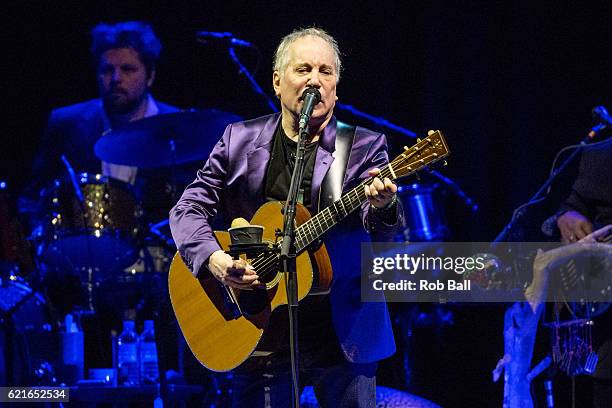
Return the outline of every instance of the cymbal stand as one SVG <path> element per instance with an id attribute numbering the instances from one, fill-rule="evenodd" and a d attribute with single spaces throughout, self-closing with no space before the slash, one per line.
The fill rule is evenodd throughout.
<path id="1" fill-rule="evenodd" d="M 304 127 L 300 126 L 298 144 L 293 172 L 284 211 L 284 223 L 280 257 L 281 263 L 281 268 L 280 272 L 285 274 L 288 305 L 290 347 L 292 379 L 292 408 L 300 408 L 299 366 L 298 325 L 298 284 L 295 260 L 297 255 L 295 244 L 296 235 L 295 224 L 296 207 L 299 189 L 302 182 L 305 165 L 305 146 L 310 127 L 306 123 Z"/>
<path id="2" fill-rule="evenodd" d="M 69 178 L 74 190 L 80 209 L 82 218 L 83 226 L 87 228 L 87 207 L 84 197 L 77 180 L 76 175 L 72 166 L 65 155 L 62 155 L 61 158 L 66 168 Z M 87 281 L 86 285 L 87 293 L 87 303 L 89 312 L 95 313 L 95 310 L 93 300 L 93 269 L 90 264 L 87 268 Z M 89 261 L 93 258 L 90 242 L 91 236 L 87 236 L 86 241 L 87 252 Z"/>
<path id="3" fill-rule="evenodd" d="M 261 96 L 266 102 L 269 108 L 274 112 L 278 112 L 278 108 L 273 100 L 263 90 L 259 85 L 250 72 L 238 58 L 234 48 L 235 47 L 231 46 L 228 48 L 228 52 L 233 62 L 238 66 L 239 70 L 239 74 L 243 74 L 247 79 L 252 89 L 256 94 Z"/>

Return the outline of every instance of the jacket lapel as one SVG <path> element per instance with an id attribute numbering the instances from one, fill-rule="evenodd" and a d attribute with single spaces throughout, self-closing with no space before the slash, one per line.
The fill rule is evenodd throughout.
<path id="1" fill-rule="evenodd" d="M 320 194 L 325 192 L 321 192 L 321 186 L 324 178 L 328 172 L 334 159 L 332 155 L 335 149 L 336 127 L 337 124 L 334 116 L 325 128 L 321 137 L 317 151 L 314 169 L 312 178 L 311 193 L 311 200 L 313 212 L 317 212 L 321 210 L 319 207 L 320 201 Z"/>
<path id="2" fill-rule="evenodd" d="M 252 150 L 247 153 L 247 163 L 248 197 L 254 197 L 258 203 L 256 209 L 263 201 L 263 187 L 265 182 L 265 178 L 267 166 L 270 159 L 273 142 L 273 137 L 280 120 L 280 114 L 276 114 L 268 117 L 268 118 L 258 135 L 253 135 L 255 139 Z"/>

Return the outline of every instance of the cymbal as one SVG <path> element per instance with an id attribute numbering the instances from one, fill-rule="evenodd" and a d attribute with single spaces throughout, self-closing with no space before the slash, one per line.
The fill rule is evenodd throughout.
<path id="1" fill-rule="evenodd" d="M 206 159 L 228 124 L 242 120 L 239 115 L 212 109 L 187 111 L 158 115 L 135 121 L 114 129 L 100 138 L 95 145 L 95 153 L 100 159 L 110 163 L 145 168 L 161 167 L 181 164 Z"/>

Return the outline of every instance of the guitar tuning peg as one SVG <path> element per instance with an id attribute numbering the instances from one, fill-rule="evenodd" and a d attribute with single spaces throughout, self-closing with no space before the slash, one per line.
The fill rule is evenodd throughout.
<path id="1" fill-rule="evenodd" d="M 444 160 L 443 162 L 443 166 L 447 166 L 448 164 L 447 160 Z"/>
<path id="2" fill-rule="evenodd" d="M 403 149 L 407 151 L 408 150 L 410 149 L 406 146 L 403 146 Z"/>
<path id="3" fill-rule="evenodd" d="M 436 131 L 432 130 L 428 130 L 427 135 L 428 133 L 428 137 L 429 136 L 433 135 Z"/>
<path id="4" fill-rule="evenodd" d="M 417 138 L 417 143 L 419 143 L 423 140 L 421 138 Z"/>

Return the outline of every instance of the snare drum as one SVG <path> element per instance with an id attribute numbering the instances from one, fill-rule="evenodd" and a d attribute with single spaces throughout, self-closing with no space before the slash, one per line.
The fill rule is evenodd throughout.
<path id="1" fill-rule="evenodd" d="M 44 243 L 39 253 L 47 269 L 65 272 L 67 269 L 82 276 L 83 272 L 94 271 L 108 272 L 123 268 L 134 262 L 138 255 L 136 240 L 139 228 L 140 209 L 138 205 L 131 185 L 115 179 L 95 174 L 82 173 L 77 177 L 76 184 L 69 179 L 55 181 L 46 198 L 49 217 L 44 234 Z"/>

